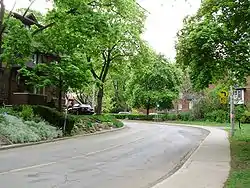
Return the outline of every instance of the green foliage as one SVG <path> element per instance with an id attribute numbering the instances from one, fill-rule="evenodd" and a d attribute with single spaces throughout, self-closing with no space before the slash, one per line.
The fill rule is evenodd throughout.
<path id="1" fill-rule="evenodd" d="M 249 124 L 247 125 L 243 125 L 241 126 L 241 130 L 237 130 L 234 137 L 232 138 L 231 139 L 231 167 L 230 176 L 229 174 L 228 180 L 225 184 L 225 188 L 245 188 L 250 186 L 250 165 L 249 161 L 250 151 L 250 128 Z"/>
<path id="2" fill-rule="evenodd" d="M 164 120 L 167 120 L 174 121 L 178 119 L 178 115 L 173 113 L 174 114 L 167 114 L 167 116 L 165 116 Z M 180 116 L 179 115 L 179 117 L 180 117 Z"/>
<path id="3" fill-rule="evenodd" d="M 77 118 L 81 120 L 85 120 L 87 122 L 94 123 L 98 122 L 99 123 L 111 123 L 114 127 L 118 128 L 123 126 L 123 123 L 115 119 L 113 116 L 109 115 L 95 115 L 87 116 L 89 115 L 85 115 L 81 116 L 74 116 Z"/>
<path id="4" fill-rule="evenodd" d="M 72 134 L 92 133 L 96 132 L 96 131 L 113 128 L 119 128 L 123 126 L 124 126 L 122 122 L 118 120 L 117 121 L 114 117 L 107 115 L 97 115 L 87 116 L 83 115 L 85 116 L 74 116 L 78 119 L 75 125 L 72 130 Z"/>
<path id="5" fill-rule="evenodd" d="M 48 122 L 52 125 L 55 126 L 60 129 L 63 130 L 64 125 L 65 117 L 64 113 L 59 112 L 55 109 L 50 108 L 45 106 L 32 106 L 34 111 L 34 114 L 38 115 L 44 119 L 44 120 Z M 66 121 L 66 125 L 64 134 L 69 135 L 70 135 L 75 123 L 76 123 L 77 119 L 77 118 L 73 117 L 75 116 L 68 115 Z"/>
<path id="6" fill-rule="evenodd" d="M 249 22 L 250 14 L 248 10 L 249 8 L 249 0 L 244 0 L 240 2 L 232 0 L 207 0 L 202 2 L 201 6 L 197 14 L 184 20 L 184 28 L 178 33 L 177 54 L 177 63 L 181 65 L 183 68 L 190 67 L 190 75 L 193 85 L 197 90 L 205 88 L 211 83 L 214 83 L 219 80 L 223 80 L 232 83 L 234 77 L 237 82 L 243 83 L 248 75 L 250 75 L 249 62 L 249 45 L 250 37 Z"/>
<path id="7" fill-rule="evenodd" d="M 209 112 L 205 114 L 205 120 L 208 121 L 212 122 L 216 122 L 220 123 L 229 122 L 229 113 L 228 111 L 220 110 L 214 110 L 216 111 Z"/>
<path id="8" fill-rule="evenodd" d="M 244 123 L 250 123 L 250 111 L 245 111 L 241 118 L 241 122 Z"/>
<path id="9" fill-rule="evenodd" d="M 243 117 L 246 110 L 246 107 L 243 105 L 237 105 L 235 108 L 235 120 L 237 121 L 241 121 L 241 120 Z"/>
<path id="10" fill-rule="evenodd" d="M 31 55 L 32 48 L 31 44 L 32 40 L 31 34 L 24 26 L 22 22 L 18 20 L 13 18 L 9 18 L 6 24 L 5 34 L 3 38 L 3 43 L 2 48 L 4 49 L 2 54 L 1 55 L 2 61 L 8 66 L 6 67 L 10 67 L 15 64 L 15 65 L 19 65 L 23 66 L 26 60 L 28 60 L 30 55 Z"/>
<path id="11" fill-rule="evenodd" d="M 211 114 L 209 113 L 219 110 L 219 112 L 224 111 L 229 111 L 228 106 L 227 104 L 221 104 L 220 102 L 218 93 L 220 92 L 223 87 L 224 86 L 219 84 L 213 89 L 207 89 L 203 91 L 202 96 L 197 100 L 196 100 L 192 109 L 192 112 L 193 116 L 196 120 L 200 120 L 205 118 L 205 117 L 207 113 L 209 117 Z"/>
<path id="12" fill-rule="evenodd" d="M 78 57 L 82 58 L 81 62 L 77 57 L 73 56 L 71 58 L 67 57 L 62 57 L 59 63 L 58 62 L 46 63 L 39 64 L 33 69 L 22 68 L 22 74 L 27 76 L 29 79 L 26 84 L 33 85 L 38 88 L 39 88 L 47 86 L 55 86 L 59 88 L 63 91 L 66 92 L 71 88 L 72 89 L 80 88 L 89 83 L 90 74 L 91 73 L 87 71 L 87 65 L 83 63 L 85 62 L 83 57 Z"/>
<path id="13" fill-rule="evenodd" d="M 131 101 L 132 106 L 138 108 L 142 107 L 147 109 L 154 108 L 159 104 L 159 109 L 168 109 L 172 108 L 172 101 L 178 97 L 179 87 L 181 83 L 181 76 L 180 72 L 177 67 L 169 62 L 161 55 L 157 55 L 153 52 L 149 50 L 145 50 L 142 54 L 138 54 L 137 61 L 141 61 L 145 64 L 141 68 L 134 71 L 130 81 L 127 86 L 127 91 Z"/>
<path id="14" fill-rule="evenodd" d="M 156 119 L 160 121 L 171 120 L 177 120 L 177 115 L 175 114 L 162 114 L 155 116 L 157 115 L 149 115 L 133 114 L 114 114 L 111 116 L 113 116 L 118 119 L 122 119 L 137 120 L 142 120 L 151 121 L 156 120 Z"/>
<path id="15" fill-rule="evenodd" d="M 102 124 L 103 123 L 109 123 L 115 128 L 117 128 L 123 126 L 123 125 L 124 124 L 119 121 L 117 121 L 114 117 L 106 115 L 87 115 L 79 116 L 71 115 L 67 115 L 65 133 L 63 134 L 68 135 L 70 135 L 78 133 L 80 133 L 76 130 L 81 128 L 77 128 L 77 126 L 82 127 L 88 126 L 87 127 L 86 131 L 89 131 L 89 128 L 91 128 L 93 124 L 98 123 Z M 57 127 L 62 130 L 64 125 L 65 115 L 64 113 L 59 112 L 55 109 L 43 106 L 33 106 L 34 112 L 36 114 L 40 116 L 52 125 Z"/>
<path id="16" fill-rule="evenodd" d="M 27 120 L 31 120 L 34 116 L 33 110 L 31 106 L 25 105 L 24 106 L 23 104 L 22 109 L 19 114 L 20 117 L 27 121 Z"/>
<path id="17" fill-rule="evenodd" d="M 17 117 L 10 115 L 2 115 L 2 118 L 0 118 L 4 120 L 0 122 L 0 134 L 7 138 L 9 140 L 13 143 L 19 143 L 32 142 L 55 138 L 61 135 L 62 133 L 54 127 L 53 127 L 48 124 L 44 122 L 41 122 L 37 123 L 33 121 L 24 121 L 21 119 Z"/>
<path id="18" fill-rule="evenodd" d="M 190 112 L 182 112 L 178 114 L 178 119 L 182 121 L 191 121 L 195 120 L 192 113 Z"/>
<path id="19" fill-rule="evenodd" d="M 142 33 L 145 18 L 144 13 L 140 6 L 134 0 L 119 0 L 121 1 L 112 0 L 108 2 L 104 1 L 75 0 L 73 1 L 57 0 L 54 5 L 54 9 L 48 12 L 46 19 L 47 23 L 53 23 L 51 27 L 36 35 L 35 40 L 35 48 L 44 52 L 51 52 L 62 55 L 68 58 L 66 64 L 62 66 L 59 64 L 55 66 L 60 68 L 60 71 L 55 71 L 49 67 L 50 75 L 59 75 L 65 83 L 62 85 L 72 88 L 81 89 L 81 84 L 85 84 L 88 77 L 88 71 L 86 71 L 86 67 L 90 69 L 97 86 L 100 91 L 97 110 L 101 110 L 104 84 L 109 73 L 113 71 L 120 64 L 124 64 L 132 56 L 137 52 L 140 45 L 140 34 Z M 81 72 L 75 73 L 71 70 L 67 70 L 69 65 L 73 65 L 79 68 Z M 47 83 L 55 79 L 46 78 Z M 39 77 L 42 75 L 35 73 Z M 37 79 L 44 82 L 43 79 Z"/>
<path id="20" fill-rule="evenodd" d="M 18 115 L 18 111 L 17 113 L 13 108 L 8 107 L 4 108 L 3 107 L 1 108 L 0 106 L 0 114 L 7 114 L 15 116 Z"/>

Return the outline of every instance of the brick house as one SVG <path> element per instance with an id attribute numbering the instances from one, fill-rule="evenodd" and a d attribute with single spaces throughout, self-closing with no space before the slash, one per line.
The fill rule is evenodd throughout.
<path id="1" fill-rule="evenodd" d="M 247 79 L 246 85 L 243 87 L 237 87 L 234 91 L 234 100 L 236 105 L 250 105 L 250 75 Z M 181 93 L 179 98 L 175 104 L 175 111 L 186 112 L 192 109 L 194 102 L 195 98 L 193 95 L 185 93 L 186 94 Z M 210 90 L 211 89 L 215 88 L 215 85 L 209 85 Z"/>
<path id="2" fill-rule="evenodd" d="M 179 99 L 177 99 L 174 103 L 174 111 L 179 112 L 186 112 L 192 109 L 195 98 L 194 94 L 187 92 L 181 92 L 179 95 Z"/>
<path id="3" fill-rule="evenodd" d="M 247 79 L 246 85 L 243 87 L 239 87 L 235 89 L 234 94 L 235 104 L 240 104 L 249 105 L 250 103 L 250 75 Z"/>
<path id="4" fill-rule="evenodd" d="M 0 67 L 0 105 L 4 103 L 5 104 L 17 105 L 22 104 L 27 104 L 34 105 L 38 104 L 45 105 L 53 101 L 57 105 L 57 96 L 58 92 L 56 87 L 45 87 L 41 89 L 36 89 L 35 87 L 25 84 L 25 80 L 29 79 L 19 73 L 20 67 L 19 65 L 15 65 L 10 69 L 6 67 L 3 63 Z M 26 66 L 29 70 L 33 68 L 39 63 L 49 63 L 53 61 L 59 61 L 59 57 L 55 55 L 51 54 L 47 54 L 36 52 L 32 56 L 28 62 L 26 62 Z M 25 16 L 20 15 L 16 13 L 13 13 L 13 17 L 20 20 L 25 26 L 28 30 L 32 25 L 37 25 L 39 28 L 44 27 L 38 23 L 34 15 L 32 14 Z"/>

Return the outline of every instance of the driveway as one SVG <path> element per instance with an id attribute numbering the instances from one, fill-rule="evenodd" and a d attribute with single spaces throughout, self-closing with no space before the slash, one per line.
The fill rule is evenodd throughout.
<path id="1" fill-rule="evenodd" d="M 172 173 L 184 158 L 194 149 L 198 146 L 203 139 L 207 136 L 208 132 L 202 129 L 185 127 L 170 126 L 154 123 L 132 122 L 126 122 L 128 128 L 115 132 L 92 136 L 78 138 L 40 145 L 26 147 L 9 150 L 0 151 L 0 177 L 1 187 L 6 188 L 105 188 L 144 188 L 151 187 Z"/>

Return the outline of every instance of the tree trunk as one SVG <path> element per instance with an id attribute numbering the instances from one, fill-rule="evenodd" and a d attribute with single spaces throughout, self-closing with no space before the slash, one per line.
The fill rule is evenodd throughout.
<path id="1" fill-rule="evenodd" d="M 10 70 L 8 81 L 8 104 L 10 105 L 11 104 L 12 92 L 12 81 L 13 71 L 11 67 Z"/>
<path id="2" fill-rule="evenodd" d="M 61 113 L 62 109 L 62 81 L 60 77 L 59 87 L 58 100 L 58 109 Z"/>
<path id="3" fill-rule="evenodd" d="M 2 36 L 0 34 L 0 71 L 1 71 L 2 65 L 2 56 L 1 58 L 2 52 Z M 0 27 L 1 29 L 1 25 Z M 0 72 L 0 73 L 1 73 L 1 72 Z"/>
<path id="4" fill-rule="evenodd" d="M 150 105 L 150 99 L 149 97 L 147 104 L 147 117 L 149 115 Z"/>
<path id="5" fill-rule="evenodd" d="M 102 112 L 102 106 L 103 94 L 104 94 L 103 90 L 103 86 L 100 86 L 98 92 L 97 99 L 97 103 L 96 114 L 100 115 Z"/>

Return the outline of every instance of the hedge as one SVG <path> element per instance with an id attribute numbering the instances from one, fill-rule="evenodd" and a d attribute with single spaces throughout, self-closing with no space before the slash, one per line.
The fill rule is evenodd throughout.
<path id="1" fill-rule="evenodd" d="M 118 128 L 123 126 L 123 123 L 117 120 L 113 117 L 108 115 L 72 115 L 68 114 L 66 120 L 66 125 L 64 134 L 69 135 L 70 135 L 74 125 L 81 120 L 85 121 L 90 127 L 94 123 L 99 123 L 108 122 L 112 123 L 113 126 Z M 58 110 L 45 106 L 32 106 L 35 114 L 41 117 L 52 125 L 53 125 L 63 130 L 65 118 L 65 114 L 57 111 Z"/>
<path id="2" fill-rule="evenodd" d="M 176 120 L 185 121 L 193 121 L 195 120 L 194 117 L 191 112 L 182 112 L 177 114 L 175 113 L 162 114 L 154 115 L 144 115 L 126 114 L 113 114 L 114 117 L 118 119 L 122 119 L 137 120 L 154 121 L 152 120 L 163 121 L 178 121 Z"/>
<path id="3" fill-rule="evenodd" d="M 46 121 L 50 123 L 50 124 L 59 128 L 59 129 L 63 130 L 65 118 L 65 114 L 60 112 L 55 109 L 45 106 L 32 106 L 34 113 L 42 118 Z M 69 135 L 71 132 L 75 124 L 78 120 L 77 118 L 71 115 L 68 115 L 66 119 L 66 125 L 64 134 L 67 135 Z"/>
<path id="4" fill-rule="evenodd" d="M 172 120 L 177 120 L 181 118 L 182 120 L 182 115 L 172 114 L 166 114 L 150 115 L 145 115 L 129 114 L 113 114 L 112 116 L 118 119 L 122 119 L 137 120 L 141 120 L 150 121 L 157 120 L 161 121 Z"/>

